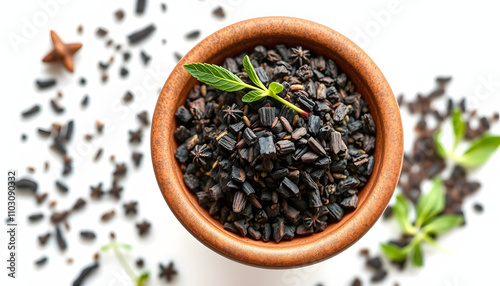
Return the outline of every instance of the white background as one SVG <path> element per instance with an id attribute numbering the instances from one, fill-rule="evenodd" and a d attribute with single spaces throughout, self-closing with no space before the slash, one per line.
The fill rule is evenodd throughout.
<path id="1" fill-rule="evenodd" d="M 0 285 L 68 285 L 75 279 L 82 267 L 91 263 L 93 253 L 108 241 L 108 233 L 115 230 L 119 241 L 130 243 L 135 247 L 127 256 L 131 262 L 141 255 L 151 273 L 150 285 L 165 285 L 164 281 L 158 279 L 158 264 L 174 260 L 179 274 L 172 285 L 318 285 L 348 285 L 358 275 L 368 286 L 369 274 L 359 253 L 360 248 L 367 247 L 378 253 L 377 243 L 396 236 L 397 228 L 394 222 L 379 221 L 366 236 L 342 254 L 314 266 L 292 270 L 265 270 L 242 265 L 221 257 L 199 243 L 174 218 L 160 194 L 154 176 L 149 153 L 149 130 L 145 131 L 142 145 L 132 147 L 128 143 L 128 130 L 140 127 L 135 115 L 145 109 L 152 115 L 159 89 L 175 64 L 174 51 L 185 54 L 198 40 L 186 40 L 183 35 L 195 29 L 201 29 L 201 39 L 229 24 L 259 16 L 285 15 L 313 20 L 339 31 L 359 44 L 379 66 L 396 94 L 404 93 L 409 99 L 417 93 L 431 91 L 436 75 L 453 75 L 453 81 L 447 93 L 456 98 L 468 96 L 470 105 L 478 107 L 481 114 L 488 115 L 500 110 L 500 65 L 499 6 L 496 1 L 267 1 L 226 0 L 222 1 L 164 1 L 168 7 L 166 14 L 161 12 L 159 1 L 149 1 L 145 16 L 136 16 L 134 12 L 135 1 L 82 1 L 72 0 L 60 1 L 47 17 L 40 3 L 55 1 L 2 1 L 0 8 L 0 70 L 2 134 L 1 148 L 2 180 L 6 180 L 6 169 L 17 169 L 21 176 L 27 176 L 26 167 L 34 165 L 41 192 L 49 192 L 49 199 L 39 209 L 31 198 L 18 196 L 19 248 L 17 280 L 7 279 L 4 263 L 0 264 Z M 425 247 L 425 267 L 421 269 L 410 268 L 402 274 L 389 265 L 390 275 L 381 285 L 424 285 L 454 286 L 477 285 L 498 285 L 498 222 L 500 217 L 498 179 L 500 154 L 497 153 L 485 166 L 471 175 L 484 184 L 480 191 L 464 203 L 468 225 L 440 238 L 440 242 L 451 254 Z M 134 218 L 125 218 L 121 204 L 110 199 L 89 203 L 83 211 L 73 214 L 69 220 L 72 229 L 67 234 L 69 249 L 63 253 L 58 250 L 53 236 L 45 247 L 38 246 L 36 236 L 50 230 L 48 202 L 55 199 L 59 211 L 69 208 L 78 197 L 89 197 L 89 186 L 102 181 L 106 190 L 110 185 L 113 166 L 108 159 L 111 154 L 129 166 L 122 201 L 139 200 L 139 214 Z M 76 161 L 74 175 L 61 179 L 71 187 L 68 195 L 62 195 L 55 190 L 54 180 L 60 178 L 60 158 L 48 149 L 50 142 L 37 136 L 36 127 L 49 127 L 54 121 L 63 123 L 72 118 L 76 120 L 76 132 L 70 146 L 70 153 Z M 71 74 L 56 65 L 41 64 L 41 58 L 52 48 L 48 32 L 55 29 L 66 42 L 83 42 L 83 47 L 75 57 L 75 73 Z M 132 52 L 129 77 L 124 81 L 117 75 L 123 59 L 117 52 L 106 84 L 101 84 L 97 61 L 105 61 L 115 52 L 94 35 L 98 26 L 108 28 L 110 38 Z M 101 267 L 85 285 L 132 285 L 119 267 L 114 256 L 105 252 L 101 257 Z M 151 38 L 137 47 L 128 47 L 125 35 L 152 22 L 156 23 L 157 30 Z M 410 148 L 415 119 L 403 111 L 406 150 Z M 138 237 L 134 224 L 144 218 L 153 222 L 152 234 L 145 238 Z M 57 77 L 58 87 L 39 92 L 34 84 L 36 78 Z M 42 104 L 42 112 L 30 120 L 21 120 L 20 112 L 35 102 Z M 103 120 L 108 128 L 90 143 L 83 140 L 84 133 L 95 133 L 94 120 Z M 67 109 L 63 115 L 55 115 L 50 108 L 49 100 L 56 97 L 57 90 L 64 94 L 60 102 Z M 96 230 L 99 238 L 90 244 L 81 241 L 77 232 L 85 228 Z M 127 108 L 120 101 L 126 90 L 143 90 Z M 134 149 L 145 153 L 142 166 L 137 169 L 131 165 L 130 155 Z M 42 223 L 28 224 L 27 215 L 40 210 L 47 215 Z M 210 14 L 217 5 L 223 5 L 227 14 L 226 20 L 218 20 Z M 109 223 L 100 223 L 100 215 L 114 208 L 117 216 Z M 141 48 L 153 56 L 149 67 L 144 68 L 139 56 Z M 0 232 L 0 261 L 6 258 L 6 233 Z M 32 262 L 44 255 L 50 257 L 47 265 L 38 270 Z M 126 14 L 123 23 L 114 22 L 113 12 L 122 7 Z M 0 218 L 6 217 L 6 195 L 0 195 Z M 479 215 L 472 210 L 472 204 L 477 201 L 484 203 L 485 212 Z M 84 94 L 90 94 L 90 106 L 85 110 L 81 109 L 79 103 Z M 98 164 L 91 161 L 98 147 L 104 147 L 104 153 Z M 23 37 L 24 42 L 17 47 L 8 38 Z M 51 170 L 45 174 L 42 170 L 45 160 L 51 161 Z M 88 82 L 84 88 L 77 83 L 82 75 Z M 80 24 L 85 28 L 82 36 L 75 33 Z M 23 144 L 20 139 L 21 132 L 30 138 Z M 74 258 L 74 264 L 67 265 L 66 258 Z M 27 22 L 38 25 L 29 31 Z M 167 44 L 162 46 L 161 39 L 167 39 Z M 493 132 L 500 133 L 497 125 Z"/>

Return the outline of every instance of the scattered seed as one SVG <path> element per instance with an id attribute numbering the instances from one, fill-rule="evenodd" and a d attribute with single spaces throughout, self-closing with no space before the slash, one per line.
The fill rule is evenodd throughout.
<path id="1" fill-rule="evenodd" d="M 144 13 L 146 5 L 146 0 L 137 0 L 136 3 L 136 14 L 141 15 Z"/>
<path id="2" fill-rule="evenodd" d="M 191 40 L 197 39 L 200 36 L 201 32 L 202 31 L 196 30 L 190 32 L 189 33 L 185 35 L 186 39 Z"/>
<path id="3" fill-rule="evenodd" d="M 51 235 L 51 233 L 49 232 L 43 235 L 38 236 L 38 238 L 40 245 L 45 246 L 47 242 Z"/>
<path id="4" fill-rule="evenodd" d="M 121 21 L 122 21 L 125 15 L 125 12 L 121 9 L 116 11 L 115 11 L 114 15 L 116 20 L 120 22 Z"/>
<path id="5" fill-rule="evenodd" d="M 140 54 L 142 61 L 145 66 L 147 66 L 150 60 L 151 60 L 151 56 L 148 54 L 143 50 L 141 50 Z"/>
<path id="6" fill-rule="evenodd" d="M 212 12 L 212 15 L 217 18 L 220 19 L 224 19 L 226 15 L 225 16 L 225 12 L 224 9 L 220 6 L 216 7 Z"/>
<path id="7" fill-rule="evenodd" d="M 48 259 L 48 257 L 46 256 L 44 256 L 39 259 L 35 261 L 36 266 L 40 267 L 41 266 L 45 265 L 47 263 Z"/>
<path id="8" fill-rule="evenodd" d="M 73 283 L 73 286 L 79 286 L 83 285 L 83 284 L 87 278 L 93 271 L 99 267 L 99 264 L 96 262 L 89 266 L 85 267 L 81 272 L 77 278 Z"/>
<path id="9" fill-rule="evenodd" d="M 55 226 L 56 230 L 56 238 L 59 249 L 62 251 L 66 250 L 67 246 L 67 243 L 64 237 L 63 236 L 60 228 L 59 225 L 57 225 Z"/>
<path id="10" fill-rule="evenodd" d="M 86 230 L 82 230 L 81 232 L 80 230 L 80 235 L 83 239 L 90 240 L 94 240 L 96 238 L 96 234 L 92 231 Z"/>
<path id="11" fill-rule="evenodd" d="M 97 36 L 102 38 L 103 37 L 107 35 L 108 31 L 105 29 L 101 27 L 99 27 L 96 32 Z"/>
<path id="12" fill-rule="evenodd" d="M 28 109 L 22 112 L 22 117 L 27 118 L 32 116 L 38 113 L 41 109 L 40 105 L 36 104 L 35 105 Z"/>
<path id="13" fill-rule="evenodd" d="M 44 89 L 49 88 L 55 85 L 56 84 L 56 80 L 55 79 L 51 79 L 39 80 L 37 78 L 36 83 L 37 87 L 40 89 Z"/>
<path id="14" fill-rule="evenodd" d="M 115 213 L 114 209 L 113 211 L 112 209 L 111 211 L 109 211 L 105 213 L 101 216 L 101 220 L 102 222 L 106 222 L 110 220 L 114 217 Z"/>
<path id="15" fill-rule="evenodd" d="M 136 44 L 144 40 L 156 30 L 156 28 L 154 24 L 150 24 L 142 29 L 134 32 L 128 35 L 129 44 Z"/>
<path id="16" fill-rule="evenodd" d="M 150 223 L 145 220 L 141 223 L 137 223 L 136 226 L 138 230 L 140 236 L 143 236 L 149 233 L 151 225 Z"/>

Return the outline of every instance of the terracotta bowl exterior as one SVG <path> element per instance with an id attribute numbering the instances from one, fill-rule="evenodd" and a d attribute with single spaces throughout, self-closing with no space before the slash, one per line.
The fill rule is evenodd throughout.
<path id="1" fill-rule="evenodd" d="M 209 248 L 226 257 L 245 264 L 268 268 L 286 268 L 303 266 L 324 260 L 343 251 L 360 239 L 374 224 L 386 208 L 396 186 L 400 172 L 403 154 L 403 133 L 399 109 L 390 86 L 377 66 L 357 45 L 339 33 L 325 26 L 307 20 L 285 17 L 265 17 L 240 22 L 219 30 L 202 41 L 181 59 L 168 78 L 158 99 L 152 123 L 151 140 L 152 159 L 157 182 L 165 200 L 176 217 L 191 234 Z M 369 180 L 359 194 L 359 202 L 356 210 L 345 215 L 339 223 L 329 225 L 323 232 L 278 243 L 258 241 L 237 235 L 223 229 L 223 225 L 214 219 L 197 202 L 194 196 L 184 185 L 182 172 L 174 156 L 175 151 L 178 145 L 174 138 L 174 132 L 177 126 L 175 115 L 177 108 L 185 103 L 188 93 L 199 82 L 184 70 L 183 65 L 196 62 L 221 64 L 226 57 L 234 57 L 244 51 L 251 51 L 255 45 L 271 46 L 276 44 L 284 44 L 290 46 L 301 46 L 325 57 L 333 59 L 355 84 L 358 91 L 369 106 L 377 127 L 374 170 Z"/>

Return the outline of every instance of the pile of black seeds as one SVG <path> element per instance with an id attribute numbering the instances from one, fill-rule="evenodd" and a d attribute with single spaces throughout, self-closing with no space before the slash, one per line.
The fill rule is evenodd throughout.
<path id="1" fill-rule="evenodd" d="M 47 105 L 36 102 L 20 112 L 23 121 L 35 120 L 40 112 L 50 112 L 55 118 L 51 123 L 40 126 L 33 134 L 27 130 L 21 133 L 21 140 L 25 142 L 32 138 L 47 141 L 49 148 L 47 155 L 51 152 L 57 155 L 61 163 L 61 176 L 54 181 L 53 186 L 39 186 L 36 178 L 46 175 L 50 168 L 49 161 L 43 162 L 42 172 L 36 173 L 35 164 L 26 168 L 29 175 L 20 177 L 16 183 L 18 194 L 33 197 L 39 207 L 26 217 L 31 225 L 46 223 L 50 225 L 49 230 L 37 236 L 36 240 L 43 252 L 52 238 L 62 254 L 67 254 L 75 244 L 67 238 L 71 229 L 70 225 L 72 214 L 82 211 L 89 211 L 95 201 L 106 199 L 121 205 L 101 214 L 101 221 L 112 227 L 114 218 L 118 216 L 128 217 L 130 222 L 130 232 L 142 237 L 148 235 L 152 229 L 151 221 L 144 218 L 138 220 L 138 201 L 132 200 L 124 202 L 121 198 L 125 188 L 124 178 L 139 168 L 144 156 L 142 142 L 143 136 L 147 136 L 150 124 L 150 113 L 146 110 L 136 112 L 137 124 L 130 126 L 128 142 L 131 146 L 131 154 L 127 161 L 115 162 L 115 154 L 110 154 L 101 146 L 97 146 L 94 142 L 95 154 L 89 158 L 96 164 L 101 163 L 104 155 L 108 156 L 115 167 L 108 183 L 89 181 L 90 189 L 88 193 L 77 199 L 70 208 L 55 210 L 59 199 L 73 191 L 78 191 L 80 186 L 70 186 L 67 179 L 75 172 L 71 152 L 74 148 L 74 129 L 89 123 L 82 119 L 71 119 L 65 122 L 56 119 L 68 112 L 66 107 L 62 105 L 63 92 L 53 90 L 57 88 L 62 89 L 58 76 L 43 74 L 33 83 L 39 91 L 46 93 L 54 92 L 54 96 L 47 100 Z M 152 55 L 147 52 L 145 43 L 150 39 L 155 41 L 156 23 L 150 23 L 146 20 L 123 39 L 113 37 L 114 28 L 98 27 L 95 32 L 97 40 L 102 40 L 107 49 L 103 54 L 98 65 L 101 72 L 100 77 L 102 85 L 107 81 L 114 63 L 118 75 L 125 81 L 132 71 L 127 66 L 133 60 L 141 61 L 146 68 L 152 61 Z M 143 18 L 151 7 L 146 0 L 137 0 L 131 12 L 125 13 L 126 9 L 118 9 L 110 14 L 117 25 L 135 15 Z M 84 285 L 87 278 L 99 268 L 98 253 L 95 254 L 94 261 L 80 271 L 72 285 Z M 80 240 L 90 244 L 95 243 L 98 233 L 92 229 L 92 224 L 76 227 Z M 84 135 L 85 142 L 89 143 L 96 138 L 106 136 L 106 126 L 98 118 L 95 122 L 95 130 Z M 166 268 L 159 262 L 160 277 L 171 281 L 178 272 L 171 261 Z M 50 267 L 50 259 L 46 254 L 33 258 L 35 264 L 39 269 Z M 123 103 L 133 109 L 134 94 L 126 89 L 122 92 Z M 91 97 L 83 90 L 83 96 L 79 104 L 82 111 L 90 110 Z M 88 81 L 96 80 L 90 76 L 76 75 L 75 83 L 84 90 Z M 195 40 L 202 34 L 198 29 L 186 34 L 186 40 Z M 219 7 L 212 13 L 217 18 L 222 20 L 225 16 L 224 10 Z M 167 4 L 162 3 L 157 6 L 164 14 L 167 10 Z M 77 35 L 82 35 L 84 31 L 83 24 L 76 28 Z M 143 257 L 137 264 L 138 270 L 144 266 L 145 261 Z M 67 258 L 67 264 L 72 264 L 75 258 Z M 131 163 L 135 168 L 130 168 Z"/>
<path id="2" fill-rule="evenodd" d="M 308 118 L 300 117 L 297 112 L 273 99 L 267 98 L 247 105 L 240 100 L 246 91 L 223 92 L 207 85 L 195 86 L 189 93 L 186 104 L 177 109 L 176 117 L 179 124 L 175 132 L 175 137 L 179 145 L 175 155 L 184 174 L 185 185 L 196 197 L 199 203 L 229 231 L 258 240 L 278 242 L 323 231 L 328 224 L 340 221 L 345 213 L 355 209 L 358 202 L 357 195 L 369 178 L 374 165 L 375 125 L 367 105 L 352 83 L 333 61 L 299 47 L 290 49 L 282 44 L 271 47 L 257 46 L 248 54 L 260 80 L 266 85 L 274 81 L 282 84 L 284 89 L 279 96 L 309 112 Z M 246 82 L 252 84 L 243 69 L 242 62 L 246 52 L 236 57 L 225 59 L 223 66 Z"/>

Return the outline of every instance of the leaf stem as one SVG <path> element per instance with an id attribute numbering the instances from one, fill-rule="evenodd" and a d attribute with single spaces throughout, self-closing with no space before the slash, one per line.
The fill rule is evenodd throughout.
<path id="1" fill-rule="evenodd" d="M 252 86 L 244 83 L 243 84 L 239 84 L 247 88 L 254 89 L 254 90 L 267 92 L 269 90 L 265 89 L 265 90 L 259 87 Z"/>
<path id="2" fill-rule="evenodd" d="M 303 117 L 308 118 L 308 113 L 300 108 L 287 101 L 275 94 L 271 92 L 268 95 L 277 100 L 296 111 L 303 116 Z"/>
<path id="3" fill-rule="evenodd" d="M 130 278 L 135 282 L 137 279 L 134 272 L 130 266 L 129 266 L 119 249 L 116 243 L 112 241 L 111 246 L 121 265 Z"/>

